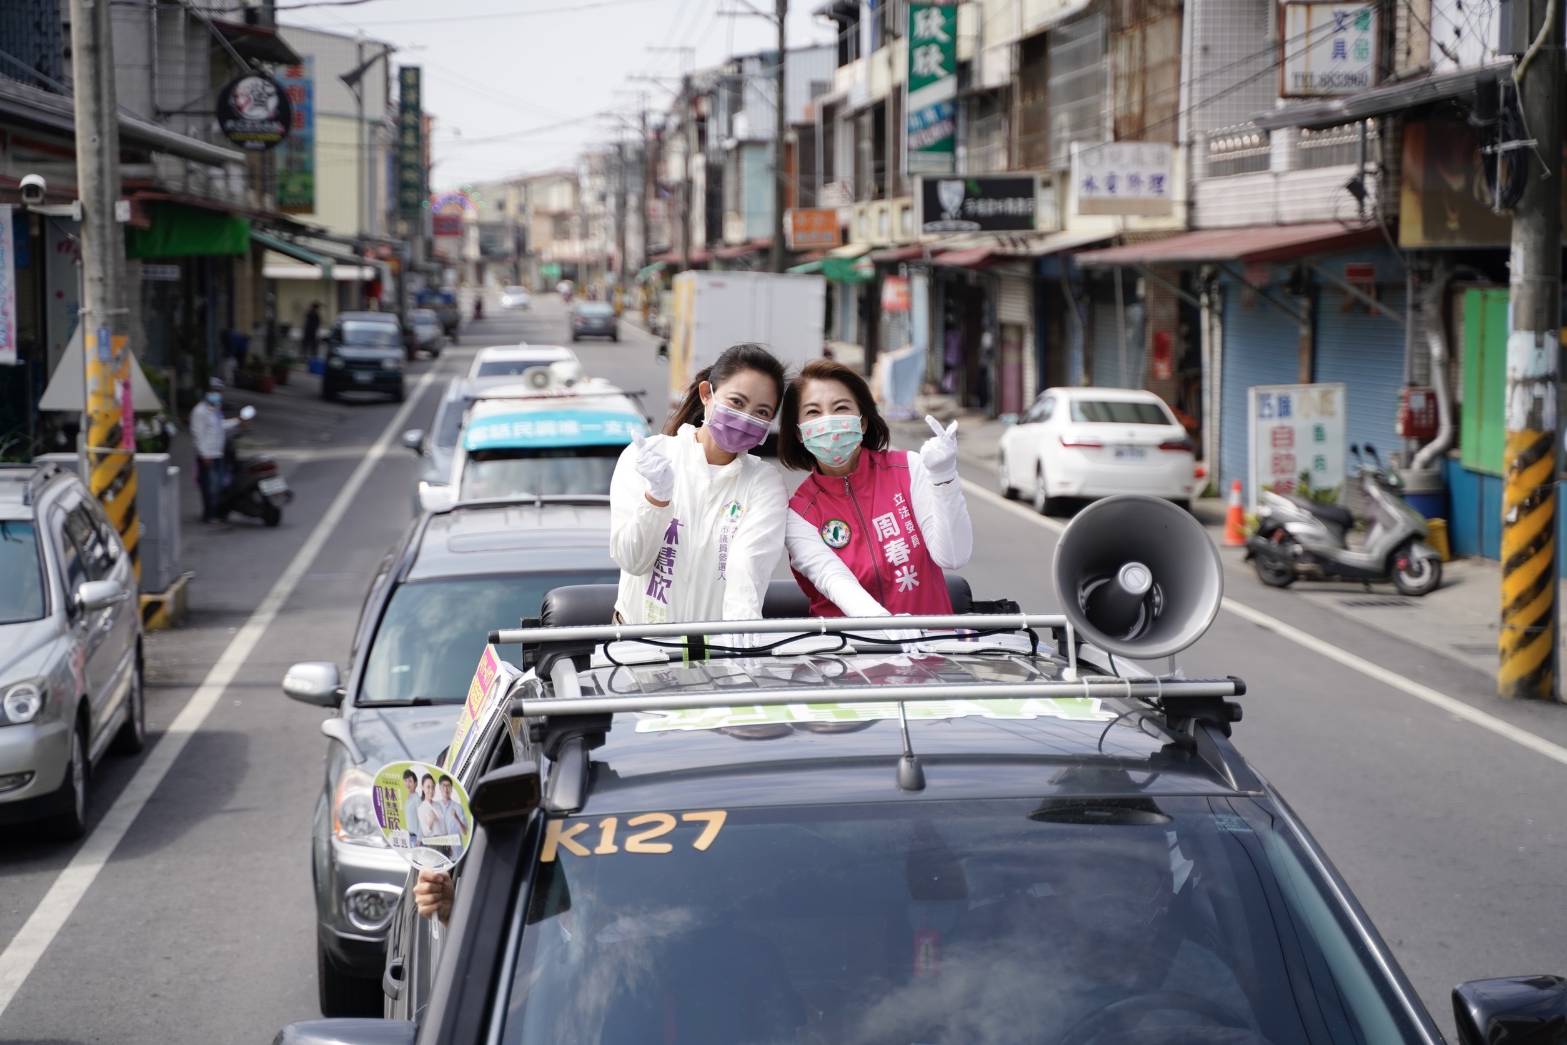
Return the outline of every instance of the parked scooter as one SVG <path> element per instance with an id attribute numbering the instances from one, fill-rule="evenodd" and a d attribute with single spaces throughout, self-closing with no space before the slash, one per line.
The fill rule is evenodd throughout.
<path id="1" fill-rule="evenodd" d="M 225 445 L 225 460 L 229 481 L 222 492 L 218 507 L 220 518 L 231 512 L 259 519 L 266 527 L 277 527 L 281 522 L 283 506 L 291 502 L 293 494 L 274 459 L 264 454 L 246 458 L 239 457 L 236 450 L 236 434 L 231 433 Z M 241 420 L 248 421 L 255 417 L 255 407 L 245 406 L 240 413 Z"/>
<path id="2" fill-rule="evenodd" d="M 1372 582 L 1392 581 L 1401 594 L 1422 597 L 1441 585 L 1441 557 L 1427 542 L 1427 521 L 1404 501 L 1398 476 L 1384 467 L 1374 447 L 1367 443 L 1363 459 L 1358 445 L 1350 448 L 1358 466 L 1355 475 L 1370 507 L 1369 530 L 1363 543 L 1351 548 L 1347 537 L 1355 522 L 1351 513 L 1340 506 L 1319 504 L 1300 496 L 1263 490 L 1257 531 L 1247 542 L 1246 558 L 1252 562 L 1260 581 L 1268 586 L 1287 587 L 1297 579 Z"/>

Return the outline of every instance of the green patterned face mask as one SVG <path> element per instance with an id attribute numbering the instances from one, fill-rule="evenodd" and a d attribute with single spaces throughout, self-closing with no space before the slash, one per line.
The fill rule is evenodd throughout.
<path id="1" fill-rule="evenodd" d="M 862 419 L 859 415 L 840 414 L 820 416 L 803 422 L 798 426 L 803 445 L 817 460 L 827 467 L 838 468 L 844 467 L 851 459 L 862 443 L 863 435 Z"/>

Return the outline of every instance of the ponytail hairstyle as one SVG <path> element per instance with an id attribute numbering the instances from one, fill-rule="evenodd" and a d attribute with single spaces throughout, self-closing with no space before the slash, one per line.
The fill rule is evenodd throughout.
<path id="1" fill-rule="evenodd" d="M 683 424 L 699 425 L 703 421 L 704 409 L 700 394 L 701 383 L 708 382 L 714 389 L 740 372 L 755 371 L 773 379 L 781 403 L 786 387 L 784 366 L 761 344 L 747 342 L 733 345 L 723 352 L 712 365 L 698 372 L 693 378 L 681 403 L 670 415 L 663 429 L 663 435 L 676 435 Z"/>

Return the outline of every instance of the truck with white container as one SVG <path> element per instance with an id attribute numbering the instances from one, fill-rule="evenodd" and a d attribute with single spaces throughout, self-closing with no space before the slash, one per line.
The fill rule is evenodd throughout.
<path id="1" fill-rule="evenodd" d="M 765 345 L 791 372 L 823 354 L 826 298 L 825 280 L 815 275 L 728 271 L 724 272 L 684 271 L 673 279 L 673 298 L 668 339 L 661 351 L 668 352 L 671 404 L 682 399 L 694 374 L 711 365 L 726 348 L 743 341 Z"/>

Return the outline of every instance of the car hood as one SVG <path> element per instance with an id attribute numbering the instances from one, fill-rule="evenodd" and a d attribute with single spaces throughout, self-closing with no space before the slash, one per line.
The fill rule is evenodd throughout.
<path id="1" fill-rule="evenodd" d="M 47 666 L 49 644 L 57 635 L 56 622 L 49 618 L 36 621 L 0 624 L 0 685 L 44 674 Z"/>
<path id="2" fill-rule="evenodd" d="M 353 713 L 351 727 L 354 738 L 364 755 L 368 764 L 376 766 L 403 759 L 432 760 L 448 745 L 463 705 L 459 702 L 454 704 L 420 707 L 358 708 Z"/>

